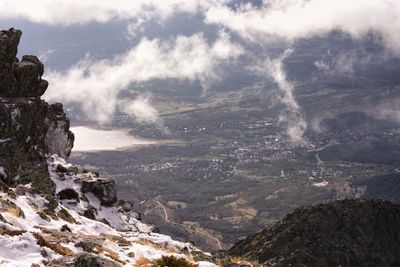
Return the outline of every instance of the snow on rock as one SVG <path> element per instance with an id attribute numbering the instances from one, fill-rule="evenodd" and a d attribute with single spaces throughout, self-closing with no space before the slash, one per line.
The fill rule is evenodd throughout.
<path id="1" fill-rule="evenodd" d="M 8 177 L 5 171 L 4 167 L 0 167 L 0 177 L 2 177 L 4 179 Z"/>
<path id="2" fill-rule="evenodd" d="M 201 261 L 195 262 L 191 254 L 193 253 L 205 255 L 191 244 L 177 241 L 168 236 L 152 232 L 153 227 L 138 220 L 138 215 L 124 202 L 119 201 L 109 206 L 103 206 L 99 198 L 91 192 L 85 193 L 81 191 L 83 182 L 88 180 L 93 181 L 105 179 L 91 172 L 79 173 L 75 167 L 57 156 L 51 156 L 48 161 L 48 167 L 51 179 L 56 185 L 55 194 L 65 198 L 57 200 L 41 193 L 29 185 L 19 185 L 8 192 L 0 192 L 0 266 L 16 266 L 20 267 L 43 266 L 52 263 L 62 266 L 74 266 L 74 261 L 79 258 L 85 258 L 83 253 L 93 253 L 98 260 L 108 262 L 112 261 L 119 266 L 136 266 L 138 262 L 145 259 L 150 262 L 163 256 L 168 256 L 172 255 L 178 258 L 184 258 L 202 267 L 217 266 L 213 263 Z M 61 194 L 66 191 L 72 190 L 78 194 Z"/>
<path id="3" fill-rule="evenodd" d="M 17 131 L 20 129 L 21 125 L 18 121 L 18 118 L 19 120 L 21 114 L 19 109 L 17 108 L 19 107 L 15 107 L 11 112 L 12 125 L 17 129 Z"/>
<path id="4" fill-rule="evenodd" d="M 5 138 L 7 139 L 0 139 L 0 144 L 2 144 L 10 141 L 12 139 L 8 138 Z"/>
<path id="5" fill-rule="evenodd" d="M 31 233 L 25 233 L 18 236 L 0 236 L 0 265 L 6 267 L 31 267 L 33 262 L 39 263 L 43 258 L 41 253 L 43 249 L 37 244 L 37 241 Z"/>

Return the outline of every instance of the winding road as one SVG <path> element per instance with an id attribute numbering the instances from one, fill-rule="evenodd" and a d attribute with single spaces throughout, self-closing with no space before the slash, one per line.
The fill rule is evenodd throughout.
<path id="1" fill-rule="evenodd" d="M 156 205 L 162 209 L 164 216 L 164 218 L 165 222 L 173 224 L 178 225 L 185 228 L 188 226 L 174 222 L 169 219 L 168 211 L 167 209 L 160 201 L 156 200 L 155 201 Z M 218 249 L 221 250 L 223 249 L 220 240 L 210 234 L 204 230 L 196 228 L 194 228 L 195 230 L 195 232 L 197 232 L 206 237 L 209 239 L 213 240 L 217 245 Z M 156 209 L 154 208 L 150 210 L 149 211 Z M 148 211 L 145 213 L 146 214 Z"/>

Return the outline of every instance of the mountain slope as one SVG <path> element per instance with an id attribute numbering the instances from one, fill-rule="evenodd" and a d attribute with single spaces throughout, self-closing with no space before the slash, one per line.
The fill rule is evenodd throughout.
<path id="1" fill-rule="evenodd" d="M 255 260 L 267 266 L 400 266 L 400 230 L 398 226 L 400 222 L 400 206 L 384 200 L 344 200 L 317 205 L 310 207 L 297 209 L 275 225 L 259 233 L 251 235 L 231 248 L 228 253 L 232 256 L 237 256 Z"/>
<path id="2" fill-rule="evenodd" d="M 140 221 L 140 216 L 131 209 L 130 203 L 116 200 L 112 180 L 102 178 L 91 172 L 75 173 L 77 169 L 55 155 L 48 159 L 50 176 L 56 185 L 57 198 L 44 194 L 28 185 L 19 185 L 14 188 L 3 187 L 0 197 L 1 208 L 0 239 L 0 257 L 2 266 L 30 266 L 34 264 L 41 266 L 77 266 L 84 256 L 86 261 L 94 254 L 102 264 L 92 266 L 135 266 L 142 262 L 152 261 L 162 256 L 173 255 L 178 258 L 192 259 L 194 254 L 207 256 L 188 243 L 178 242 L 167 236 L 153 232 L 154 228 Z M 214 266 L 210 263 L 199 262 L 199 266 Z"/>

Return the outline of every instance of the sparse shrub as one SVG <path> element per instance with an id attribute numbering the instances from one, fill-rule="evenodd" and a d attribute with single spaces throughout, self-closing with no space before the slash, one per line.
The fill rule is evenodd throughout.
<path id="1" fill-rule="evenodd" d="M 162 256 L 162 258 L 158 259 L 153 261 L 152 266 L 155 267 L 196 267 L 196 265 L 187 261 L 186 259 L 182 258 L 177 258 L 174 256 Z"/>
<path id="2" fill-rule="evenodd" d="M 65 221 L 66 221 L 72 224 L 78 224 L 77 222 L 67 210 L 63 208 L 61 208 L 61 210 L 57 212 L 57 216 Z"/>
<path id="3" fill-rule="evenodd" d="M 53 241 L 47 240 L 45 237 L 38 233 L 35 233 L 33 234 L 37 240 L 37 244 L 42 247 L 46 247 L 61 255 L 68 256 L 74 256 L 75 254 L 73 251 L 68 248 L 64 247 L 57 243 Z"/>
<path id="4" fill-rule="evenodd" d="M 142 256 L 136 261 L 136 266 L 139 267 L 147 267 L 151 266 L 151 262 L 146 258 Z"/>
<path id="5" fill-rule="evenodd" d="M 3 211 L 7 212 L 16 217 L 25 218 L 23 210 L 13 202 L 9 200 L 5 199 L 1 199 L 0 202 L 0 210 Z"/>
<path id="6" fill-rule="evenodd" d="M 12 230 L 8 229 L 5 227 L 0 227 L 0 235 L 18 236 L 21 235 L 27 231 L 21 230 Z"/>

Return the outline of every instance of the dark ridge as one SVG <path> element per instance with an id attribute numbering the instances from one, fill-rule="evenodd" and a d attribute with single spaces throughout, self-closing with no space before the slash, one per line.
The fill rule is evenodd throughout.
<path id="1" fill-rule="evenodd" d="M 385 200 L 343 200 L 297 209 L 275 225 L 260 232 L 252 235 L 239 242 L 227 252 L 232 256 L 238 256 L 257 261 L 265 266 L 393 266 L 400 266 L 400 206 Z"/>

